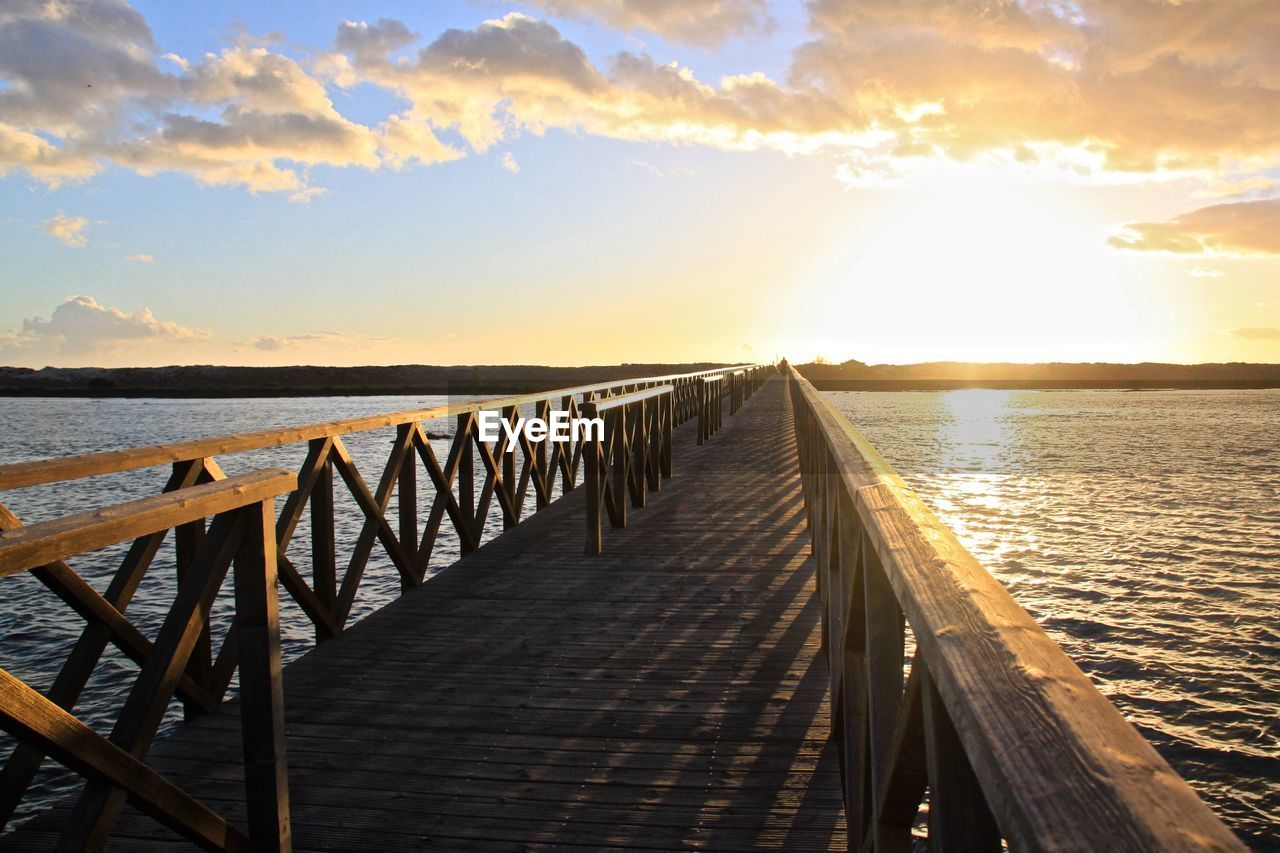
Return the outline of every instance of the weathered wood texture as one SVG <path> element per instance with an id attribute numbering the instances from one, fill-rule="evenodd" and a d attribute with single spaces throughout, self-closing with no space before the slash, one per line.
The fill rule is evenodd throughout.
<path id="1" fill-rule="evenodd" d="M 930 848 L 944 850 L 999 850 L 1001 836 L 1018 850 L 1242 850 L 1243 846 L 1056 644 L 909 489 L 850 422 L 791 368 L 788 377 L 823 614 L 823 634 L 835 702 L 833 737 L 840 746 L 852 849 L 899 850 L 908 847 L 912 819 L 928 785 Z M 908 624 L 918 645 L 908 680 L 903 679 L 904 632 Z"/>
<path id="2" fill-rule="evenodd" d="M 100 626 L 128 639 L 124 646 L 141 666 L 107 739 L 70 713 L 80 686 L 56 682 L 48 698 L 0 668 L 0 727 L 20 739 L 0 782 L 8 803 L 20 798 L 43 754 L 49 754 L 86 777 L 86 784 L 61 827 L 58 850 L 102 850 L 126 799 L 193 844 L 212 850 L 289 850 L 288 801 L 284 748 L 281 674 L 276 599 L 274 498 L 296 488 L 296 476 L 282 469 L 268 469 L 23 528 L 10 516 L 0 513 L 0 576 L 29 570 L 61 591 L 69 603 L 82 602 L 81 612 L 94 628 Z M 249 828 L 247 837 L 214 811 L 157 774 L 143 762 L 166 708 L 177 693 L 191 706 L 212 709 L 221 699 L 236 663 L 232 661 L 219 688 L 192 683 L 193 654 L 208 635 L 208 610 L 233 560 L 236 577 L 235 641 L 222 648 L 238 650 Z M 102 598 L 61 559 L 131 539 L 135 541 L 198 523 L 202 532 L 190 553 L 175 599 L 153 643 L 117 609 L 122 603 L 117 589 Z M 105 643 L 77 647 L 70 662 L 77 671 L 91 672 Z M 206 534 L 203 525 L 207 515 L 213 518 Z"/>
<path id="3" fill-rule="evenodd" d="M 819 609 L 799 487 L 797 456 L 782 381 L 751 388 L 758 399 L 723 424 L 720 437 L 699 448 L 694 424 L 674 432 L 675 474 L 597 557 L 582 554 L 583 493 L 571 494 L 475 550 L 445 571 L 286 667 L 284 681 L 292 838 L 295 850 L 578 847 L 842 849 L 845 839 L 838 764 L 830 744 L 825 662 L 820 652 Z M 245 807 L 238 703 L 231 703 L 152 746 L 149 760 L 177 785 L 241 826 L 251 825 Z M 169 849 L 178 839 L 144 815 L 126 809 L 111 844 L 121 850 Z M 57 808 L 3 837 L 0 846 L 27 850 L 51 846 L 68 812 Z"/>
<path id="4" fill-rule="evenodd" d="M 598 440 L 586 441 L 584 451 L 587 536 L 585 554 L 599 554 L 603 551 L 602 510 L 606 509 L 612 527 L 625 527 L 627 498 L 634 507 L 645 507 L 647 492 L 660 490 L 662 478 L 671 476 L 674 396 L 672 386 L 664 385 L 650 389 L 612 397 L 593 403 L 585 403 L 582 408 L 585 417 L 598 421 L 594 428 L 600 433 Z"/>

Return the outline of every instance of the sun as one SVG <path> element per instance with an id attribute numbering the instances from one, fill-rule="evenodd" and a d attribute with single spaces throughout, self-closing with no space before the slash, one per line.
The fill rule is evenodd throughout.
<path id="1" fill-rule="evenodd" d="M 942 360 L 1005 361 L 1140 360 L 1152 335 L 1161 331 L 1149 318 L 1150 295 L 1120 274 L 1114 252 L 1100 239 L 1097 224 L 1060 199 L 1039 197 L 1027 188 L 985 185 L 953 187 L 924 196 L 878 220 L 856 224 L 874 235 L 851 242 L 827 260 L 823 292 L 816 294 L 822 330 L 813 342 L 829 356 L 891 362 Z"/>

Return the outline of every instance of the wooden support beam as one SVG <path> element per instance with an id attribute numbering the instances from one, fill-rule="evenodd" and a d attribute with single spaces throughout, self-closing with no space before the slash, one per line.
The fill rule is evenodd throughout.
<path id="1" fill-rule="evenodd" d="M 241 537 L 235 560 L 235 628 L 239 650 L 241 723 L 249 833 L 256 849 L 264 851 L 287 851 L 291 849 L 284 706 L 276 570 L 277 563 L 273 508 L 270 501 L 240 509 Z"/>
<path id="2" fill-rule="evenodd" d="M 69 713 L 0 668 L 0 726 L 12 735 L 93 781 L 122 789 L 136 806 L 185 838 L 206 850 L 251 852 L 255 849 L 250 839 L 228 824 L 226 820 L 154 772 L 140 760 L 101 736 Z"/>

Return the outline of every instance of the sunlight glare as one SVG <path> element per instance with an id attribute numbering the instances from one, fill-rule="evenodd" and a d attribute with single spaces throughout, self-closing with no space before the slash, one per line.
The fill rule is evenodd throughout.
<path id="1" fill-rule="evenodd" d="M 880 222 L 863 223 L 877 236 L 860 244 L 849 243 L 828 257 L 818 276 L 826 290 L 822 334 L 807 342 L 808 348 L 837 360 L 853 357 L 866 361 L 903 362 L 938 360 L 1000 361 L 1099 360 L 1138 360 L 1158 326 L 1148 314 L 1144 290 L 1122 282 L 1110 251 L 1094 226 L 1071 220 L 1069 205 L 1047 203 L 1027 188 L 967 187 L 938 192 Z"/>

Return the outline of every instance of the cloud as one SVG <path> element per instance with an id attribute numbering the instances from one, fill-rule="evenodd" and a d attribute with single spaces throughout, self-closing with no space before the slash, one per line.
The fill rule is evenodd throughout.
<path id="1" fill-rule="evenodd" d="M 254 192 L 283 192 L 305 199 L 309 166 L 379 167 L 380 129 L 348 120 L 336 110 L 321 80 L 296 61 L 244 34 L 229 48 L 191 60 L 170 54 L 158 55 L 145 19 L 121 0 L 72 0 L 58 3 L 19 2 L 0 13 L 0 85 L 0 122 L 0 174 L 18 168 L 47 183 L 87 178 L 109 161 L 147 175 L 163 171 L 183 172 L 208 185 L 241 185 Z M 178 73 L 160 69 L 163 60 Z"/>
<path id="2" fill-rule="evenodd" d="M 59 211 L 55 216 L 42 222 L 44 232 L 70 247 L 81 248 L 87 245 L 87 235 L 85 231 L 88 225 L 88 220 L 83 217 L 70 217 Z"/>
<path id="3" fill-rule="evenodd" d="M 211 337 L 208 332 L 157 319 L 148 307 L 129 314 L 118 308 L 101 305 L 93 297 L 81 295 L 69 298 L 55 309 L 49 319 L 33 318 L 24 321 L 20 329 L 0 333 L 0 354 L 11 354 L 26 357 L 37 354 L 84 355 L 162 343 L 188 343 L 206 341 Z"/>
<path id="4" fill-rule="evenodd" d="M 281 363 L 281 359 L 315 360 L 311 363 L 388 363 L 395 358 L 403 358 L 402 339 L 326 330 L 296 335 L 265 335 L 253 340 L 233 339 L 158 318 L 146 307 L 131 312 L 101 304 L 92 295 L 71 296 L 53 310 L 48 319 L 37 317 L 24 320 L 19 328 L 0 332 L 0 364 L 16 364 L 36 367 L 48 364 L 73 365 L 122 366 L 204 363 Z"/>
<path id="5" fill-rule="evenodd" d="M 207 185 L 230 185 L 304 201 L 315 196 L 310 173 L 318 167 L 396 169 L 442 163 L 488 149 L 515 136 L 559 129 L 616 139 L 792 153 L 842 152 L 839 179 L 855 187 L 927 179 L 927 164 L 990 163 L 1080 180 L 1199 177 L 1213 198 L 1255 194 L 1273 186 L 1263 174 L 1280 159 L 1280 4 L 1272 0 L 1070 0 L 811 0 L 808 36 L 779 80 L 750 69 L 716 80 L 700 80 L 689 68 L 628 51 L 595 61 L 551 24 L 519 13 L 422 38 L 398 20 L 342 22 L 330 47 L 304 44 L 288 56 L 282 41 L 241 36 L 225 49 L 190 58 L 161 52 L 145 19 L 123 0 L 12 0 L 0 14 L 0 174 L 20 169 L 45 184 L 87 179 L 111 163 L 146 175 L 175 170 Z M 526 0 L 540 10 L 704 45 L 769 28 L 766 0 Z M 390 114 L 359 122 L 340 112 L 329 93 L 334 88 L 374 87 L 403 101 Z"/>
<path id="6" fill-rule="evenodd" d="M 520 172 L 520 166 L 514 155 L 510 152 L 505 152 L 498 160 L 499 167 L 502 169 L 514 174 Z"/>
<path id="7" fill-rule="evenodd" d="M 1266 194 L 1280 187 L 1280 181 L 1263 175 L 1258 175 L 1246 179 L 1215 184 L 1194 192 L 1192 197 L 1221 199 L 1226 198 L 1239 198 L 1250 195 Z"/>
<path id="8" fill-rule="evenodd" d="M 154 263 L 155 259 L 153 255 L 142 253 L 137 253 L 126 257 L 126 260 L 139 263 L 150 264 Z"/>
<path id="9" fill-rule="evenodd" d="M 1273 200 L 1220 204 L 1198 209 L 1166 222 L 1132 222 L 1107 241 L 1114 247 L 1127 250 L 1184 254 L 1261 255 L 1280 254 L 1280 199 Z"/>
<path id="10" fill-rule="evenodd" d="M 1234 336 L 1249 340 L 1280 340 L 1280 328 L 1255 327 L 1235 329 L 1232 333 Z"/>
<path id="11" fill-rule="evenodd" d="M 553 15 L 597 20 L 615 29 L 648 31 L 672 40 L 707 46 L 719 44 L 732 37 L 768 32 L 773 26 L 764 0 L 528 0 Z"/>
<path id="12" fill-rule="evenodd" d="M 655 165 L 645 161 L 637 160 L 630 160 L 628 164 L 648 172 L 656 177 L 664 179 L 671 175 L 692 176 L 696 174 L 695 171 L 686 167 L 678 167 L 663 169 Z"/>
<path id="13" fill-rule="evenodd" d="M 1197 278 L 1218 278 L 1222 277 L 1226 274 L 1221 270 L 1203 267 L 1195 267 L 1188 271 L 1188 275 Z"/>
<path id="14" fill-rule="evenodd" d="M 759 73 L 726 77 L 716 87 L 698 80 L 691 71 L 676 64 L 658 64 L 647 56 L 624 52 L 614 55 L 607 68 L 596 67 L 579 46 L 565 39 L 553 25 L 515 12 L 471 30 L 449 29 L 410 59 L 397 59 L 366 46 L 329 63 L 351 77 L 392 90 L 411 104 L 399 120 L 458 132 L 472 150 L 483 151 L 519 132 L 543 133 L 555 127 L 619 139 L 695 143 L 740 150 L 767 148 L 797 152 L 850 143 L 862 123 L 841 105 L 814 89 L 790 89 Z M 366 34 L 368 45 L 386 41 Z M 337 44 L 348 40 L 340 30 Z"/>
<path id="15" fill-rule="evenodd" d="M 885 164 L 911 154 L 967 160 L 992 157 L 1015 163 L 1061 162 L 1086 173 L 1216 172 L 1229 169 L 1237 161 L 1263 167 L 1280 153 L 1280 124 L 1273 119 L 1280 107 L 1280 6 L 1272 0 L 1217 0 L 1213 2 L 1140 2 L 1136 0 L 1029 0 L 990 2 L 967 0 L 814 0 L 809 7 L 814 38 L 796 51 L 789 82 L 819 86 L 848 108 L 857 107 L 887 138 L 875 158 Z"/>
<path id="16" fill-rule="evenodd" d="M 278 352 L 290 350 L 313 349 L 368 349 L 393 341 L 389 338 L 339 332 L 326 330 L 295 336 L 263 336 L 256 339 L 252 345 L 254 349 L 265 352 Z"/>
<path id="17" fill-rule="evenodd" d="M 298 204 L 308 204 L 314 199 L 328 194 L 330 192 L 325 188 L 312 186 L 297 190 L 288 195 L 288 201 Z"/>
<path id="18" fill-rule="evenodd" d="M 253 345 L 255 349 L 266 351 L 279 351 L 285 349 L 289 344 L 284 338 L 273 336 L 264 336 L 257 339 Z"/>
<path id="19" fill-rule="evenodd" d="M 339 27 L 335 42 L 338 52 L 353 54 L 357 59 L 374 59 L 385 56 L 412 43 L 418 38 L 418 34 L 412 32 L 400 21 L 383 18 L 375 23 L 344 21 Z"/>

